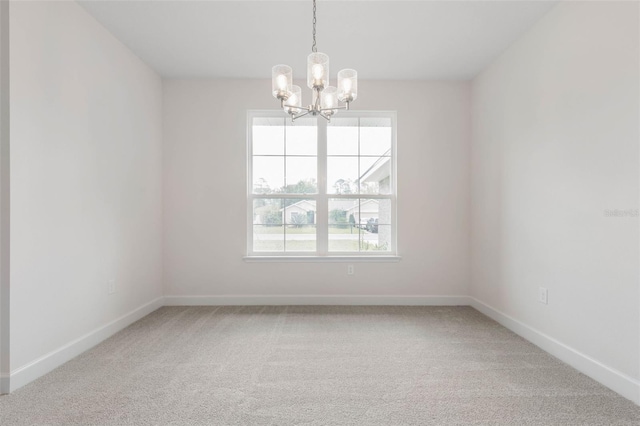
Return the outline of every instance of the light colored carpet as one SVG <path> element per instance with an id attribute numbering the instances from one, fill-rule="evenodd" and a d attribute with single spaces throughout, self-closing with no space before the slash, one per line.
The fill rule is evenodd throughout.
<path id="1" fill-rule="evenodd" d="M 640 407 L 591 380 L 469 307 L 341 307 L 285 306 L 279 307 L 163 307 L 51 373 L 0 400 L 0 424 L 4 426 L 33 424 L 84 425 L 254 425 L 451 425 L 474 424 L 529 425 L 640 425 Z"/>

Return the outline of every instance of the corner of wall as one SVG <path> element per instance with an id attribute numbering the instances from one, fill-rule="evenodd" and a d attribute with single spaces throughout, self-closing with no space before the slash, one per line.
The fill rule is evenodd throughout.
<path id="1" fill-rule="evenodd" d="M 17 369 L 11 373 L 10 377 L 5 377 L 6 382 L 7 392 L 12 392 L 46 374 L 77 356 L 102 342 L 121 330 L 148 315 L 164 305 L 164 297 L 159 297 L 108 323 L 31 362 L 28 364 Z"/>
<path id="2" fill-rule="evenodd" d="M 10 210 L 10 119 L 10 69 L 9 14 L 10 2 L 1 0 L 0 5 L 0 393 L 9 393 L 10 357 L 10 291 L 9 278 L 10 258 L 9 254 Z"/>
<path id="3" fill-rule="evenodd" d="M 544 333 L 516 319 L 473 297 L 470 297 L 470 305 L 475 309 L 557 358 L 579 371 L 635 403 L 640 406 L 640 381 L 604 364 Z"/>

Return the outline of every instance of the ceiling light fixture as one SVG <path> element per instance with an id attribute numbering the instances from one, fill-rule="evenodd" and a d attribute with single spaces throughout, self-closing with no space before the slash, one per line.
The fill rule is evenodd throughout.
<path id="1" fill-rule="evenodd" d="M 274 97 L 280 100 L 281 107 L 291 116 L 293 122 L 296 119 L 310 114 L 314 116 L 319 115 L 328 120 L 341 109 L 349 109 L 350 102 L 354 101 L 357 97 L 357 72 L 352 69 L 343 69 L 337 74 L 338 88 L 329 85 L 329 58 L 326 54 L 317 52 L 316 43 L 316 0 L 313 0 L 313 37 L 312 52 L 307 59 L 307 85 L 312 91 L 312 104 L 306 107 L 302 107 L 301 87 L 292 84 L 292 68 L 287 65 L 277 65 L 272 68 L 272 92 Z M 342 102 L 346 105 L 340 106 L 338 102 Z"/>

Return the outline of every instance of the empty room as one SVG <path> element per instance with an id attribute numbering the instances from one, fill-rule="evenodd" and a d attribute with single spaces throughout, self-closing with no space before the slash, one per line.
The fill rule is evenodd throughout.
<path id="1" fill-rule="evenodd" d="M 589 1 L 157 0 L 0 0 L 0 425 L 640 425 L 640 1 Z"/>

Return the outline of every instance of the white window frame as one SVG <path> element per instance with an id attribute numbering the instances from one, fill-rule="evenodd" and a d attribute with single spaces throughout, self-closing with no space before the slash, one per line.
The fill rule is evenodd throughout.
<path id="1" fill-rule="evenodd" d="M 265 261 L 308 262 L 322 261 L 341 262 L 396 262 L 400 260 L 397 244 L 397 116 L 395 111 L 341 111 L 338 118 L 369 118 L 382 117 L 391 119 L 392 134 L 391 147 L 391 176 L 390 194 L 327 194 L 327 121 L 321 117 L 317 119 L 317 176 L 318 192 L 314 194 L 253 194 L 253 167 L 252 128 L 254 118 L 282 118 L 290 121 L 281 110 L 250 110 L 247 114 L 247 149 L 246 153 L 247 201 L 246 217 L 247 221 L 246 231 L 247 235 L 245 260 L 261 262 Z M 259 198 L 311 199 L 316 201 L 316 252 L 271 252 L 253 251 L 253 210 L 254 200 Z M 329 199 L 340 199 L 388 199 L 391 203 L 391 244 L 390 251 L 328 252 L 329 233 L 328 206 Z"/>

